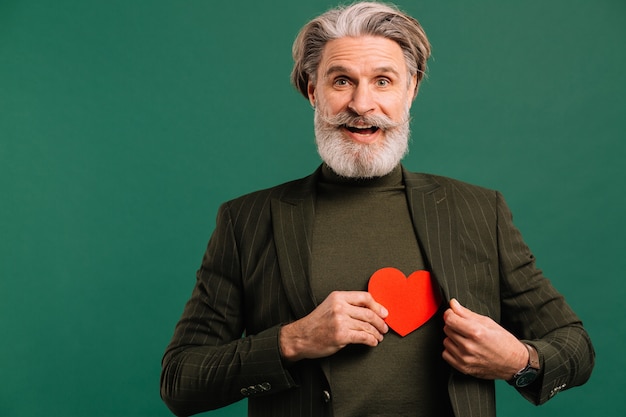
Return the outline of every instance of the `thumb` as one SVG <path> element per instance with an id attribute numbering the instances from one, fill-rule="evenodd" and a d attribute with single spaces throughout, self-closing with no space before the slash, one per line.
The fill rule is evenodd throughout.
<path id="1" fill-rule="evenodd" d="M 461 305 L 459 301 L 455 298 L 450 299 L 450 307 L 453 311 L 456 314 L 460 316 L 466 316 L 472 311 Z"/>

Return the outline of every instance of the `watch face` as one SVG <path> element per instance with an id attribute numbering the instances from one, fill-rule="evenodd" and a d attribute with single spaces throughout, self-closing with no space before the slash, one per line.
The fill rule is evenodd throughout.
<path id="1" fill-rule="evenodd" d="M 530 384 L 536 379 L 538 372 L 532 368 L 527 370 L 516 378 L 515 383 L 516 387 L 524 387 Z"/>

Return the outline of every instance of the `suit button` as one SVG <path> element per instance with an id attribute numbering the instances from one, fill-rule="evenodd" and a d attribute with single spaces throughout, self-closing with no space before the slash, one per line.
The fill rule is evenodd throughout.
<path id="1" fill-rule="evenodd" d="M 331 395 L 329 391 L 325 390 L 322 393 L 322 399 L 324 403 L 329 403 L 331 399 Z"/>

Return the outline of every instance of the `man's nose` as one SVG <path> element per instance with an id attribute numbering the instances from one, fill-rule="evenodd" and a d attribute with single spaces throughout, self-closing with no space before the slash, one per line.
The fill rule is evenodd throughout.
<path id="1" fill-rule="evenodd" d="M 364 115 L 375 109 L 375 106 L 373 96 L 368 86 L 363 84 L 360 84 L 355 87 L 352 94 L 352 98 L 348 106 L 353 112 L 360 116 Z"/>

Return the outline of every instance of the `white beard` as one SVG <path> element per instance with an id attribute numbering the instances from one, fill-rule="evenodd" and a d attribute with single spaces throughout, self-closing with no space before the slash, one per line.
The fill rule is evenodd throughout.
<path id="1" fill-rule="evenodd" d="M 322 159 L 336 174 L 348 178 L 370 178 L 383 176 L 389 174 L 400 162 L 408 152 L 408 146 L 410 131 L 410 115 L 408 106 L 402 122 L 394 122 L 385 116 L 358 116 L 349 111 L 340 113 L 330 118 L 322 115 L 322 110 L 316 107 L 314 120 L 316 140 L 319 155 Z M 357 143 L 345 137 L 341 130 L 341 126 L 347 124 L 356 126 L 358 120 L 361 125 L 370 125 L 379 127 L 385 135 L 383 141 L 371 144 Z"/>

